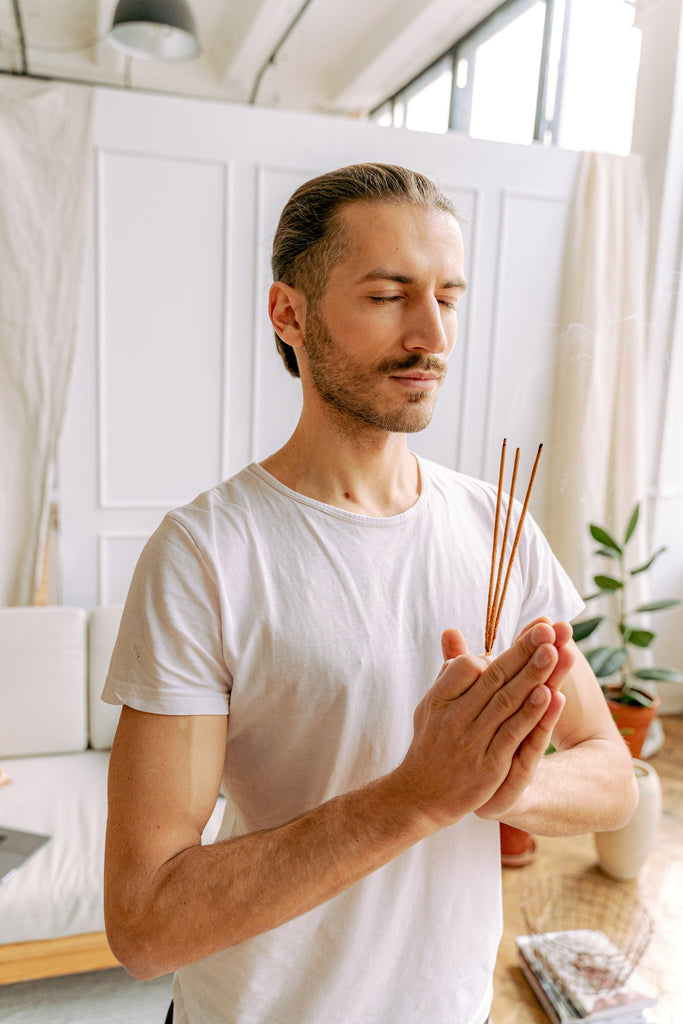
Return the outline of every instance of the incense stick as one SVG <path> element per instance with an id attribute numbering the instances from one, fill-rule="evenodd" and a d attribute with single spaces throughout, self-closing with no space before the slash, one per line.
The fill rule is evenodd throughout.
<path id="1" fill-rule="evenodd" d="M 485 635 L 485 649 L 487 654 L 489 653 L 490 631 L 490 625 L 493 614 L 494 600 L 494 581 L 499 529 L 499 523 L 502 494 L 507 440 L 503 439 L 501 450 L 496 506 L 493 536 L 493 547 L 492 551 L 487 604 Z"/>
<path id="2" fill-rule="evenodd" d="M 504 601 L 506 596 L 513 563 L 521 536 L 523 524 L 527 511 L 543 445 L 539 444 L 526 492 L 505 574 L 503 572 L 505 553 L 511 518 L 511 514 L 516 483 L 520 449 L 516 449 L 513 471 L 499 560 L 496 574 L 497 549 L 499 530 L 499 523 L 502 500 L 506 443 L 506 438 L 502 445 L 495 516 L 493 545 L 485 630 L 485 654 L 490 656 L 496 638 Z"/>
<path id="3" fill-rule="evenodd" d="M 512 477 L 508 499 L 504 529 L 500 553 L 491 617 L 488 623 L 487 636 L 487 655 L 491 654 L 497 630 L 498 610 L 502 605 L 500 594 L 501 582 L 504 578 L 503 569 L 509 531 L 518 471 L 520 453 L 520 449 L 516 448 Z M 499 505 L 502 498 L 502 493 L 498 500 Z"/>

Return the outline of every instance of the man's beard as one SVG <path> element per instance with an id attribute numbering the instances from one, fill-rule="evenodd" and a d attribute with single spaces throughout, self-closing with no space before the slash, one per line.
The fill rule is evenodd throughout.
<path id="1" fill-rule="evenodd" d="M 379 394 L 380 385 L 389 375 L 413 369 L 438 374 L 442 382 L 446 374 L 446 362 L 435 356 L 415 353 L 402 359 L 385 359 L 372 366 L 358 367 L 331 335 L 323 318 L 315 308 L 308 308 L 305 337 L 305 357 L 312 382 L 319 396 L 349 422 L 356 421 L 388 432 L 409 433 L 421 431 L 428 426 L 433 414 L 437 391 L 430 390 L 405 391 L 402 397 L 398 394 L 390 406 Z"/>

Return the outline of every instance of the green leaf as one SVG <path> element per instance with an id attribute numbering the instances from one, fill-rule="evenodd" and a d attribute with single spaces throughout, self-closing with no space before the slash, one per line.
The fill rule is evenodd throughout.
<path id="1" fill-rule="evenodd" d="M 612 591 L 624 588 L 623 580 L 607 575 L 597 575 L 593 577 L 594 583 L 602 590 L 607 590 Z"/>
<path id="2" fill-rule="evenodd" d="M 627 689 L 622 692 L 620 699 L 620 703 L 631 706 L 650 707 L 654 702 L 652 697 L 638 690 L 632 689 Z"/>
<path id="3" fill-rule="evenodd" d="M 621 668 L 627 659 L 627 653 L 623 649 L 610 646 L 601 646 L 587 653 L 586 657 L 593 671 L 598 678 L 602 678 L 613 674 Z"/>
<path id="4" fill-rule="evenodd" d="M 678 683 L 683 682 L 683 673 L 675 669 L 660 667 L 654 667 L 650 668 L 645 668 L 637 670 L 634 674 L 637 678 L 651 680 L 665 681 Z"/>
<path id="5" fill-rule="evenodd" d="M 582 598 L 585 603 L 595 599 L 603 596 L 602 592 L 599 591 L 592 594 L 586 595 Z"/>
<path id="6" fill-rule="evenodd" d="M 591 635 L 600 624 L 604 620 L 605 616 L 599 616 L 592 618 L 583 620 L 573 623 L 573 639 L 577 642 L 582 640 Z"/>
<path id="7" fill-rule="evenodd" d="M 666 546 L 662 546 L 654 553 L 646 563 L 630 571 L 630 575 L 633 576 L 637 575 L 646 571 L 651 567 L 656 559 L 666 550 Z"/>
<path id="8" fill-rule="evenodd" d="M 596 524 L 590 524 L 590 534 L 600 545 L 613 549 L 621 555 L 622 550 L 620 546 L 613 536 L 604 529 Z"/>
<path id="9" fill-rule="evenodd" d="M 602 547 L 595 550 L 594 555 L 599 556 L 606 557 L 614 559 L 620 559 L 620 553 L 612 549 L 604 547 Z"/>
<path id="10" fill-rule="evenodd" d="M 649 647 L 657 635 L 649 630 L 644 630 L 632 629 L 627 626 L 621 626 L 621 632 L 626 642 L 642 648 Z"/>
<path id="11" fill-rule="evenodd" d="M 654 602 L 641 605 L 635 609 L 635 613 L 643 613 L 656 611 L 680 605 L 681 601 L 677 599 L 668 599 Z"/>
<path id="12" fill-rule="evenodd" d="M 626 530 L 623 543 L 624 547 L 627 544 L 634 532 L 639 519 L 639 503 L 637 503 L 632 512 Z"/>

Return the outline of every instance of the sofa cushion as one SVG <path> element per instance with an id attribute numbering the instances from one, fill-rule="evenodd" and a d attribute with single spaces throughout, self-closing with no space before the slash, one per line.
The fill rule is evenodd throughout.
<path id="1" fill-rule="evenodd" d="M 3 765 L 11 781 L 0 790 L 0 820 L 4 826 L 48 835 L 52 838 L 0 886 L 0 944 L 52 938 L 102 930 L 104 926 L 102 881 L 107 800 L 106 796 L 108 753 L 87 751 L 76 754 L 4 760 Z"/>
<path id="2" fill-rule="evenodd" d="M 0 944 L 54 938 L 102 930 L 104 926 L 103 909 L 103 872 L 109 753 L 89 750 L 81 753 L 46 757 L 6 759 L 2 762 L 11 782 L 0 788 L 0 821 L 4 826 L 48 835 L 53 837 L 0 886 Z M 202 837 L 206 844 L 217 838 L 226 802 L 220 797 Z"/>
<path id="3" fill-rule="evenodd" d="M 21 755 L 28 756 L 79 751 L 87 747 L 86 692 L 86 613 L 80 608 L 50 606 L 0 608 L 0 707 L 0 758 Z"/>
<path id="4" fill-rule="evenodd" d="M 96 750 L 106 750 L 111 748 L 120 713 L 120 707 L 107 704 L 100 700 L 120 622 L 123 605 L 118 605 L 96 607 L 90 614 L 88 625 L 88 713 L 90 746 Z"/>

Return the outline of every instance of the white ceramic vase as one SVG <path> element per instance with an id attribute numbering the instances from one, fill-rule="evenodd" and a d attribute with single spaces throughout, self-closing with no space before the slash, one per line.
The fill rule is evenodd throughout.
<path id="1" fill-rule="evenodd" d="M 639 803 L 633 816 L 628 824 L 614 831 L 595 833 L 594 838 L 601 870 L 612 879 L 623 881 L 635 878 L 645 863 L 656 842 L 662 807 L 662 795 L 660 779 L 653 767 L 645 761 L 634 758 L 633 763 L 639 790 Z"/>

